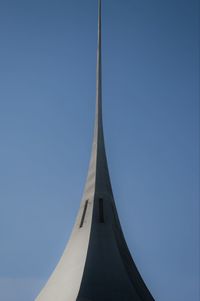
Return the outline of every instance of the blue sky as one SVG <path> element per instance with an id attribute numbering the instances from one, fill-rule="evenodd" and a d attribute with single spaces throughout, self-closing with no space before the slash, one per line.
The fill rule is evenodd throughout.
<path id="1" fill-rule="evenodd" d="M 145 281 L 157 301 L 199 301 L 199 114 L 199 62 L 198 1 L 192 0 L 115 0 L 103 1 L 103 104 L 105 139 L 112 184 L 118 210 L 125 236 L 135 261 Z M 48 0 L 0 0 L 0 36 L 1 40 L 0 61 L 0 233 L 1 240 L 0 253 L 0 301 L 30 301 L 34 299 L 51 273 L 61 255 L 70 234 L 80 201 L 88 166 L 93 130 L 95 94 L 97 23 L 97 1 Z"/>

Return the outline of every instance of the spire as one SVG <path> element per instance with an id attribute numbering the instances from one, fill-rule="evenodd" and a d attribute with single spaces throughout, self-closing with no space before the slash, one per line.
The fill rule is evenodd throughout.
<path id="1" fill-rule="evenodd" d="M 101 0 L 99 0 L 98 3 L 98 33 L 97 52 L 97 58 L 96 77 L 96 119 L 95 123 L 96 129 L 96 137 L 93 137 L 97 139 L 97 143 L 98 145 L 98 140 L 103 139 L 102 110 L 102 54 L 101 31 Z"/>
<path id="2" fill-rule="evenodd" d="M 84 198 L 87 198 L 88 186 L 91 193 L 92 190 L 95 194 L 99 193 L 103 193 L 112 194 L 112 190 L 110 180 L 109 172 L 108 168 L 105 148 L 103 127 L 102 108 L 102 45 L 101 12 L 101 0 L 98 0 L 98 26 L 97 49 L 97 55 L 96 78 L 96 108 L 95 121 L 93 142 L 92 151 L 88 173 L 87 180 L 85 186 Z M 94 177 L 91 175 L 95 175 Z"/>
<path id="3" fill-rule="evenodd" d="M 96 87 L 96 98 L 98 114 L 98 120 L 101 121 L 102 121 L 102 73 L 101 50 L 101 0 L 99 0 L 98 15 L 98 34 L 97 53 L 97 71 L 96 82 L 97 80 Z"/>
<path id="4" fill-rule="evenodd" d="M 104 142 L 102 115 L 102 83 L 101 28 L 101 0 L 98 1 L 98 35 L 97 58 L 96 81 L 96 108 L 94 132 L 92 151 L 87 178 L 80 206 L 74 226 L 69 241 L 57 266 L 44 288 L 36 299 L 36 301 L 103 301 L 154 301 L 139 273 L 128 249 L 120 224 L 111 187 Z"/>

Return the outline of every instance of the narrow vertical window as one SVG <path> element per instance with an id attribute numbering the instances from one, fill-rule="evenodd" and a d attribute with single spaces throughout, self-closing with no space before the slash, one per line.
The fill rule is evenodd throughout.
<path id="1" fill-rule="evenodd" d="M 104 218 L 103 203 L 103 199 L 100 198 L 99 201 L 99 221 L 100 223 L 104 223 Z"/>
<path id="2" fill-rule="evenodd" d="M 88 204 L 88 200 L 86 200 L 84 207 L 82 216 L 79 228 L 81 228 L 82 227 L 84 222 L 85 216 L 87 209 Z"/>

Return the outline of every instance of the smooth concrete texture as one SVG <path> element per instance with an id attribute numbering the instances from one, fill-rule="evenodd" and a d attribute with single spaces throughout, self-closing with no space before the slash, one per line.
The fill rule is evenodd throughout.
<path id="1" fill-rule="evenodd" d="M 101 58 L 101 1 L 99 1 L 98 36 L 97 59 L 96 113 L 92 151 L 87 179 L 79 211 L 76 220 L 70 239 L 62 257 L 55 270 L 44 288 L 35 301 L 131 301 L 152 301 L 154 300 L 143 281 L 137 269 L 126 244 L 121 228 L 115 204 L 109 175 L 104 142 L 102 115 L 102 81 Z"/>

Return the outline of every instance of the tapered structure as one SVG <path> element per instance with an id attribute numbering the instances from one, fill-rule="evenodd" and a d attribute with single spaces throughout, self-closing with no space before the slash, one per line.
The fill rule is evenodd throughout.
<path id="1" fill-rule="evenodd" d="M 92 151 L 87 179 L 80 207 L 70 239 L 62 257 L 55 270 L 44 288 L 36 299 L 36 301 L 152 301 L 154 300 L 144 283 L 137 269 L 129 251 L 123 235 L 117 213 L 112 191 L 106 157 L 104 141 L 102 118 L 102 82 L 101 59 L 101 1 L 99 1 L 98 34 L 97 67 L 96 98 L 96 109 L 95 124 Z"/>

